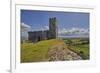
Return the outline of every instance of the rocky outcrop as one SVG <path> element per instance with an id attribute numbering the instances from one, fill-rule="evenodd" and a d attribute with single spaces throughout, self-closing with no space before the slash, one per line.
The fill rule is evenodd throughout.
<path id="1" fill-rule="evenodd" d="M 50 51 L 49 49 L 48 54 L 49 59 L 47 60 L 52 61 L 58 61 L 71 60 L 81 60 L 83 58 L 81 57 L 76 53 L 67 48 L 67 46 L 63 44 L 59 44 L 51 47 L 50 46 Z"/>

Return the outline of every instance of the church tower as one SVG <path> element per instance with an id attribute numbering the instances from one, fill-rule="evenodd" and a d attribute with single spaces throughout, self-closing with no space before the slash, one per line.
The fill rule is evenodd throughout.
<path id="1" fill-rule="evenodd" d="M 58 34 L 58 29 L 56 17 L 52 18 L 49 18 L 49 26 L 50 38 L 53 39 L 53 38 L 57 38 Z"/>

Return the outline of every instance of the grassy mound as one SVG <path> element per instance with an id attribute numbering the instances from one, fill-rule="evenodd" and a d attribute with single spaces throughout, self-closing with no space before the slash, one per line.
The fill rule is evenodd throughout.
<path id="1" fill-rule="evenodd" d="M 55 52 L 59 54 L 59 53 L 63 54 L 61 53 L 62 51 L 63 53 L 62 48 L 66 48 L 65 49 L 64 53 L 65 52 L 68 53 L 66 52 L 70 52 L 69 53 L 72 51 L 72 52 L 76 53 L 80 56 L 81 56 L 83 60 L 85 60 L 89 59 L 89 44 L 88 39 L 53 39 L 49 40 L 46 40 L 40 41 L 36 43 L 33 43 L 25 42 L 21 44 L 21 62 L 24 63 L 28 62 L 26 63 L 31 62 L 39 62 L 50 61 L 47 59 L 51 58 L 48 56 L 48 54 L 50 51 L 51 49 L 52 53 L 49 54 L 51 54 L 55 53 Z M 52 49 L 55 48 L 55 45 L 57 49 Z M 70 55 L 71 57 L 73 56 L 71 55 Z M 61 56 L 60 54 L 59 56 Z M 69 55 L 65 55 L 67 56 Z M 70 50 L 70 51 L 69 51 L 68 50 Z"/>

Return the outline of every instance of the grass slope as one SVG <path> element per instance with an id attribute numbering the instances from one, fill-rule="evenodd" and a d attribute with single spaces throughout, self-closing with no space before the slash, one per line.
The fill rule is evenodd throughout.
<path id="1" fill-rule="evenodd" d="M 21 61 L 22 63 L 27 62 L 39 62 L 46 61 L 46 59 L 48 59 L 47 53 L 50 47 L 51 47 L 55 45 L 62 44 L 66 44 L 61 40 L 57 39 L 54 39 L 50 40 L 46 40 L 35 43 L 25 43 L 21 44 Z"/>
<path id="2" fill-rule="evenodd" d="M 75 39 L 64 39 L 65 44 L 66 43 L 69 43 L 70 41 L 70 49 L 79 54 L 81 53 L 81 58 L 82 56 L 84 60 L 89 59 L 90 50 L 89 47 L 89 41 L 88 43 L 89 39 L 83 39 L 77 38 Z"/>
<path id="3" fill-rule="evenodd" d="M 63 39 L 65 40 L 57 39 L 53 39 L 49 40 L 45 40 L 35 43 L 29 43 L 23 42 L 25 43 L 21 44 L 21 61 L 22 63 L 31 62 L 41 62 L 48 61 L 49 56 L 48 58 L 48 52 L 49 52 L 51 47 L 55 46 L 59 46 L 63 44 L 63 47 L 68 47 L 66 48 L 67 50 L 69 46 L 70 48 L 69 49 L 79 54 L 80 54 L 81 51 L 81 55 L 80 55 L 85 61 L 85 59 L 89 59 L 89 43 L 87 43 L 87 40 L 89 39 L 82 40 L 84 39 Z M 69 44 L 71 45 L 68 45 Z"/>
<path id="4" fill-rule="evenodd" d="M 76 45 L 72 46 L 72 48 L 71 49 L 78 53 L 83 52 L 83 55 L 80 55 L 84 58 L 82 59 L 89 59 L 89 45 L 87 44 L 83 44 L 85 45 Z"/>

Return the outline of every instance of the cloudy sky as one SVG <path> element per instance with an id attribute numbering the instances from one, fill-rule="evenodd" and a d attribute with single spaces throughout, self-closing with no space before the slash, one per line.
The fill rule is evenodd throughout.
<path id="1" fill-rule="evenodd" d="M 53 12 L 49 11 L 41 11 L 27 10 L 21 10 L 21 23 L 23 23 L 30 26 L 32 31 L 46 30 L 49 29 L 49 18 L 56 17 L 57 19 L 58 31 L 59 35 L 63 35 L 67 34 L 65 35 L 72 34 L 78 34 L 80 35 L 85 34 L 89 34 L 89 13 L 71 12 L 55 12 L 51 11 Z"/>

